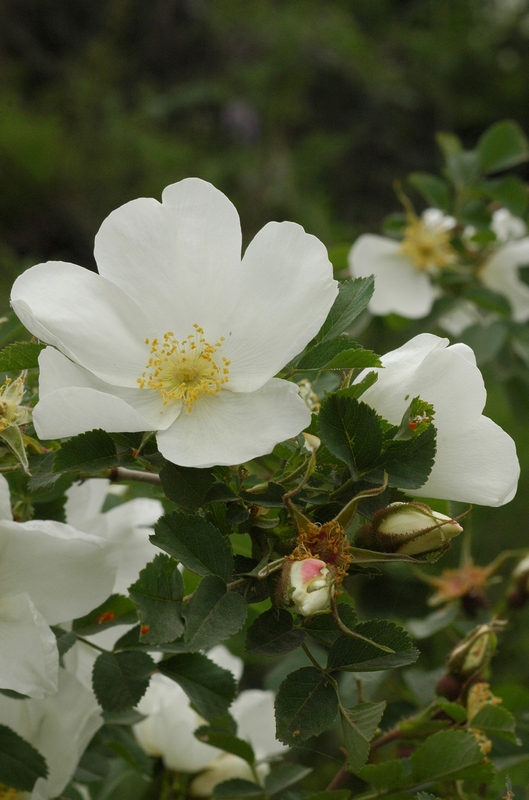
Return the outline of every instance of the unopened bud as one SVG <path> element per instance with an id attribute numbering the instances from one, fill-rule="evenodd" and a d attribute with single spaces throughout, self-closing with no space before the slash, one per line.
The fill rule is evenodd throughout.
<path id="1" fill-rule="evenodd" d="M 396 552 L 412 556 L 424 555 L 442 549 L 449 541 L 463 531 L 460 524 L 450 517 L 432 510 L 427 504 L 415 502 L 395 502 L 375 513 L 371 524 L 361 527 L 357 537 L 357 544 L 384 552 Z"/>
<path id="2" fill-rule="evenodd" d="M 302 560 L 287 561 L 283 567 L 282 582 L 283 599 L 286 605 L 293 606 L 295 611 L 302 616 L 310 616 L 318 612 L 326 611 L 330 609 L 334 588 L 334 575 L 324 561 L 314 558 L 307 558 Z"/>
<path id="3" fill-rule="evenodd" d="M 436 687 L 436 693 L 440 696 L 444 697 L 450 701 L 455 701 L 461 694 L 463 689 L 463 685 L 455 676 L 448 674 L 444 674 L 438 681 Z"/>
<path id="4" fill-rule="evenodd" d="M 497 639 L 494 630 L 484 623 L 469 633 L 461 643 L 454 648 L 448 659 L 448 670 L 450 674 L 464 679 L 481 672 L 487 667 L 496 648 Z"/>

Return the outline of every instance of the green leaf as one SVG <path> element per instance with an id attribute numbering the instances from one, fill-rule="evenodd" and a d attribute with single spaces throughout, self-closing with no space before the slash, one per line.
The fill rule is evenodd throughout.
<path id="1" fill-rule="evenodd" d="M 353 772 L 358 772 L 366 763 L 370 749 L 370 743 L 379 725 L 386 706 L 386 701 L 377 703 L 363 703 L 349 709 L 340 709 L 344 738 L 348 756 L 348 767 Z"/>
<path id="2" fill-rule="evenodd" d="M 469 345 L 474 352 L 476 357 L 476 361 L 479 366 L 490 361 L 496 357 L 506 342 L 507 336 L 507 328 L 500 320 L 487 325 L 478 324 L 467 327 L 459 337 L 462 342 Z"/>
<path id="3" fill-rule="evenodd" d="M 412 772 L 412 778 L 415 785 L 436 781 L 461 780 L 467 778 L 487 783 L 491 776 L 492 766 L 486 760 L 476 740 L 472 734 L 462 731 L 446 730 L 435 734 L 424 741 L 413 754 L 410 760 Z"/>
<path id="4" fill-rule="evenodd" d="M 419 655 L 419 651 L 413 647 L 411 638 L 407 632 L 392 622 L 384 620 L 372 620 L 358 624 L 354 629 L 354 632 L 396 651 L 394 654 L 383 652 L 372 644 L 344 635 L 340 636 L 332 646 L 329 653 L 328 662 L 328 668 L 355 672 L 368 671 L 374 671 L 399 667 L 415 662 Z"/>
<path id="5" fill-rule="evenodd" d="M 267 794 L 272 795 L 284 790 L 288 787 L 301 780 L 313 771 L 311 768 L 288 762 L 286 762 L 275 767 L 272 766 L 271 772 L 266 776 L 264 784 L 265 790 Z M 333 800 L 340 800 L 338 797 Z"/>
<path id="6" fill-rule="evenodd" d="M 264 794 L 263 788 L 257 784 L 240 778 L 234 778 L 216 785 L 213 791 L 213 797 L 219 800 L 226 800 L 229 798 L 252 797 L 261 796 Z"/>
<path id="7" fill-rule="evenodd" d="M 379 357 L 370 350 L 365 350 L 358 344 L 349 339 L 341 338 L 342 339 L 324 340 L 306 352 L 296 364 L 296 370 L 303 372 L 324 369 L 350 369 L 382 366 Z"/>
<path id="8" fill-rule="evenodd" d="M 364 471 L 368 471 L 379 455 L 382 447 L 382 435 L 376 412 L 366 404 L 349 397 L 330 395 L 322 404 L 319 416 L 319 436 L 331 453 L 348 465 L 353 478 L 357 480 Z"/>
<path id="9" fill-rule="evenodd" d="M 294 672 L 290 673 L 280 686 L 275 700 L 276 718 L 276 737 L 285 744 L 294 745 L 322 732 L 331 726 L 335 719 L 338 709 L 338 703 L 334 688 L 323 673 L 313 667 L 304 667 Z"/>
<path id="10" fill-rule="evenodd" d="M 158 666 L 159 672 L 173 679 L 182 687 L 201 716 L 208 720 L 213 720 L 225 715 L 236 693 L 236 680 L 231 672 L 218 666 L 204 655 L 197 653 L 181 653 L 161 662 Z"/>
<path id="11" fill-rule="evenodd" d="M 303 641 L 305 637 L 305 632 L 294 628 L 292 615 L 284 608 L 271 608 L 256 618 L 247 631 L 245 650 L 251 654 L 267 656 L 276 656 L 296 649 Z"/>
<path id="12" fill-rule="evenodd" d="M 185 643 L 189 652 L 195 652 L 209 648 L 238 632 L 244 624 L 247 614 L 247 606 L 242 596 L 234 592 L 229 592 L 224 582 L 216 576 L 207 576 L 201 582 L 184 610 L 184 615 L 186 622 Z"/>
<path id="13" fill-rule="evenodd" d="M 349 397 L 353 399 L 357 399 L 378 380 L 378 372 L 372 371 L 367 373 L 363 379 L 349 386 L 339 390 L 335 394 L 338 396 L 345 397 Z"/>
<path id="14" fill-rule="evenodd" d="M 136 607 L 130 599 L 121 595 L 113 594 L 106 601 L 87 615 L 83 617 L 74 620 L 72 627 L 75 632 L 84 635 L 89 635 L 116 625 L 131 623 L 137 622 L 137 614 Z"/>
<path id="15" fill-rule="evenodd" d="M 422 172 L 416 172 L 409 175 L 408 180 L 410 184 L 419 191 L 429 206 L 436 207 L 448 213 L 451 209 L 451 194 L 449 186 L 445 180 L 435 175 Z"/>
<path id="16" fill-rule="evenodd" d="M 215 575 L 226 581 L 230 578 L 233 571 L 233 557 L 228 539 L 222 535 L 214 525 L 198 516 L 192 516 L 177 511 L 161 518 L 154 526 L 155 534 L 150 537 L 151 542 L 180 561 L 191 571 L 202 576 Z"/>
<path id="17" fill-rule="evenodd" d="M 432 794 L 427 792 L 418 792 L 416 795 L 416 800 L 440 800 L 440 798 L 435 795 Z"/>
<path id="18" fill-rule="evenodd" d="M 342 635 L 331 615 L 320 614 L 307 619 L 304 626 L 307 632 L 315 639 L 319 642 L 330 646 Z M 337 607 L 340 618 L 347 628 L 351 630 L 358 624 L 358 617 L 353 606 L 345 602 L 340 602 Z"/>
<path id="19" fill-rule="evenodd" d="M 509 175 L 499 180 L 487 183 L 487 187 L 491 198 L 495 200 L 502 206 L 508 209 L 513 215 L 521 217 L 526 213 L 529 199 L 524 182 L 516 176 Z"/>
<path id="20" fill-rule="evenodd" d="M 478 142 L 477 147 L 481 168 L 486 173 L 500 171 L 515 166 L 529 159 L 529 144 L 521 127 L 515 122 L 508 120 L 494 124 L 483 133 Z"/>
<path id="21" fill-rule="evenodd" d="M 66 631 L 58 626 L 50 626 L 56 638 L 56 642 L 60 658 L 76 643 L 77 637 L 75 631 Z"/>
<path id="22" fill-rule="evenodd" d="M 60 450 L 55 454 L 52 469 L 54 473 L 69 471 L 78 471 L 88 475 L 98 475 L 102 470 L 114 467 L 118 462 L 117 448 L 115 442 L 107 432 L 101 429 L 96 429 L 71 438 L 63 443 Z"/>
<path id="23" fill-rule="evenodd" d="M 245 760 L 248 764 L 253 765 L 255 761 L 255 755 L 252 746 L 247 742 L 224 730 L 216 729 L 211 726 L 201 726 L 195 732 L 195 737 L 200 741 L 222 750 L 226 752 L 231 753 Z"/>
<path id="24" fill-rule="evenodd" d="M 46 778 L 48 774 L 48 769 L 45 758 L 29 743 L 7 726 L 0 724 L 0 783 L 17 790 L 30 792 L 38 778 Z"/>
<path id="25" fill-rule="evenodd" d="M 401 440 L 389 441 L 384 450 L 372 467 L 378 467 L 381 471 L 376 473 L 377 477 L 382 479 L 382 471 L 386 471 L 388 475 L 388 485 L 397 486 L 402 489 L 412 490 L 420 487 L 426 482 L 434 463 L 436 448 L 436 431 L 434 425 L 429 425 L 429 427 L 419 435 L 409 440 Z"/>
<path id="26" fill-rule="evenodd" d="M 480 163 L 477 152 L 461 150 L 448 156 L 446 170 L 448 176 L 453 182 L 457 188 L 461 189 L 469 187 L 476 183 L 480 175 Z"/>
<path id="27" fill-rule="evenodd" d="M 160 478 L 163 490 L 168 498 L 173 502 L 182 507 L 194 510 L 203 506 L 207 492 L 212 487 L 216 480 L 212 470 L 184 467 L 166 461 L 160 472 Z"/>
<path id="28" fill-rule="evenodd" d="M 505 316 L 510 316 L 511 310 L 509 302 L 506 297 L 491 290 L 484 286 L 477 285 L 468 287 L 463 293 L 462 297 L 489 311 L 493 311 Z"/>
<path id="29" fill-rule="evenodd" d="M 9 345 L 0 351 L 0 372 L 15 372 L 38 367 L 38 358 L 40 353 L 47 345 L 30 342 L 16 342 Z"/>
<path id="30" fill-rule="evenodd" d="M 156 670 L 156 665 L 152 658 L 146 653 L 129 651 L 117 653 L 106 652 L 99 655 L 94 664 L 92 676 L 92 686 L 97 699 L 104 710 L 113 711 L 122 711 L 136 705 L 145 693 L 150 681 L 151 673 Z"/>
<path id="31" fill-rule="evenodd" d="M 160 644 L 172 641 L 180 637 L 184 632 L 184 626 L 181 613 L 181 601 L 183 597 L 184 589 L 182 576 L 174 560 L 170 557 L 159 553 L 140 573 L 138 580 L 129 589 L 130 598 L 138 605 L 140 620 L 143 629 L 148 626 L 148 630 L 143 632 L 141 641 L 150 644 Z"/>
<path id="32" fill-rule="evenodd" d="M 403 759 L 393 759 L 379 764 L 367 765 L 360 770 L 360 777 L 367 782 L 380 791 L 388 791 L 402 787 L 406 784 L 407 780 Z"/>
<path id="33" fill-rule="evenodd" d="M 304 800 L 348 800 L 351 794 L 350 790 L 340 789 L 342 790 L 336 790 L 324 791 L 313 794 L 304 798 Z"/>
<path id="34" fill-rule="evenodd" d="M 475 714 L 470 723 L 470 727 L 478 729 L 489 735 L 505 739 L 516 744 L 520 744 L 515 731 L 515 719 L 511 712 L 499 705 L 486 704 Z"/>
<path id="35" fill-rule="evenodd" d="M 374 278 L 371 276 L 367 278 L 360 278 L 340 283 L 338 295 L 330 311 L 326 320 L 316 338 L 317 343 L 334 339 L 344 332 L 359 314 L 366 309 L 374 290 Z"/>

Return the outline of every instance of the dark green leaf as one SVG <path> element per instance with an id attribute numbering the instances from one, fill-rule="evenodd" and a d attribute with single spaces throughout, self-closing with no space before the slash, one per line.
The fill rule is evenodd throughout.
<path id="1" fill-rule="evenodd" d="M 376 462 L 376 467 L 388 473 L 388 485 L 410 490 L 418 488 L 425 483 L 433 467 L 436 450 L 436 433 L 434 425 L 429 425 L 429 427 L 419 435 L 409 440 L 398 440 L 388 442 L 385 449 Z M 382 478 L 382 471 L 376 471 L 377 477 Z"/>
<path id="2" fill-rule="evenodd" d="M 180 561 L 190 570 L 202 576 L 215 575 L 226 581 L 231 576 L 233 569 L 233 557 L 228 539 L 222 535 L 214 525 L 198 516 L 193 516 L 178 512 L 174 512 L 161 518 L 155 525 L 155 534 L 150 537 L 151 542 Z"/>
<path id="3" fill-rule="evenodd" d="M 74 631 L 83 635 L 89 635 L 100 631 L 112 626 L 137 622 L 137 613 L 135 605 L 130 599 L 120 595 L 111 595 L 107 601 L 106 601 L 87 615 L 74 621 L 72 626 Z"/>
<path id="4" fill-rule="evenodd" d="M 247 742 L 223 730 L 218 730 L 213 727 L 207 726 L 202 726 L 195 731 L 195 735 L 198 740 L 229 753 L 231 753 L 245 760 L 248 764 L 253 765 L 255 761 L 255 755 L 252 746 Z"/>
<path id="5" fill-rule="evenodd" d="M 48 769 L 45 758 L 30 744 L 7 726 L 0 724 L 0 783 L 18 790 L 30 792 L 38 778 L 46 778 L 48 774 Z"/>
<path id="6" fill-rule="evenodd" d="M 267 656 L 276 656 L 296 649 L 303 641 L 305 637 L 304 630 L 294 629 L 292 616 L 286 609 L 278 608 L 271 608 L 256 618 L 248 629 L 245 648 L 248 653 Z"/>
<path id="7" fill-rule="evenodd" d="M 203 579 L 184 610 L 184 615 L 186 622 L 185 643 L 189 652 L 195 652 L 209 648 L 238 632 L 244 624 L 247 614 L 247 606 L 241 595 L 227 590 L 226 584 L 220 579 L 215 576 L 208 576 Z"/>
<path id="8" fill-rule="evenodd" d="M 408 178 L 409 183 L 421 193 L 428 205 L 438 208 L 446 212 L 451 211 L 451 195 L 449 186 L 445 180 L 435 175 L 422 172 L 416 172 L 411 174 Z"/>
<path id="9" fill-rule="evenodd" d="M 115 653 L 107 652 L 101 654 L 94 663 L 92 678 L 92 686 L 98 701 L 105 711 L 122 711 L 136 705 L 144 694 L 150 682 L 151 673 L 156 669 L 155 661 L 147 654 L 142 652 L 125 652 Z"/>
<path id="10" fill-rule="evenodd" d="M 468 187 L 476 183 L 480 175 L 480 163 L 477 152 L 471 151 L 466 151 L 462 150 L 448 156 L 446 170 L 448 176 L 459 189 Z"/>
<path id="11" fill-rule="evenodd" d="M 348 800 L 351 794 L 350 790 L 346 789 L 339 790 L 324 791 L 316 793 L 304 798 L 304 800 Z"/>
<path id="12" fill-rule="evenodd" d="M 334 339 L 344 332 L 354 320 L 367 306 L 374 290 L 374 278 L 371 276 L 367 278 L 359 278 L 339 284 L 339 292 L 324 324 L 316 337 L 317 343 Z"/>
<path id="13" fill-rule="evenodd" d="M 266 776 L 264 784 L 267 794 L 272 795 L 281 791 L 293 784 L 301 780 L 313 770 L 311 768 L 302 766 L 294 763 L 287 762 L 272 768 L 271 772 Z M 340 800 L 338 797 L 333 800 Z"/>
<path id="14" fill-rule="evenodd" d="M 486 173 L 494 172 L 512 167 L 524 162 L 529 158 L 529 145 L 522 129 L 516 122 L 508 120 L 494 124 L 483 133 L 478 142 L 477 149 L 482 170 Z"/>
<path id="15" fill-rule="evenodd" d="M 264 794 L 262 787 L 252 782 L 239 778 L 235 778 L 223 782 L 214 787 L 213 793 L 213 797 L 219 800 L 226 800 L 229 798 L 252 797 L 260 796 Z"/>
<path id="16" fill-rule="evenodd" d="M 370 350 L 365 350 L 359 345 L 351 340 L 342 338 L 322 341 L 304 354 L 296 365 L 296 369 L 303 372 L 307 371 L 324 369 L 348 369 L 372 367 L 379 367 L 381 363 L 379 357 Z"/>
<path id="17" fill-rule="evenodd" d="M 68 471 L 78 471 L 88 475 L 98 475 L 102 470 L 114 467 L 118 462 L 118 456 L 115 442 L 107 432 L 101 429 L 96 429 L 71 438 L 63 443 L 60 450 L 56 452 L 53 463 L 53 472 L 58 473 Z"/>
<path id="18" fill-rule="evenodd" d="M 130 598 L 139 606 L 139 614 L 143 632 L 142 641 L 149 644 L 160 644 L 175 640 L 183 634 L 184 628 L 181 612 L 181 602 L 184 589 L 182 576 L 174 560 L 170 557 L 159 553 L 140 573 L 139 578 L 129 589 Z"/>
<path id="19" fill-rule="evenodd" d="M 487 783 L 491 776 L 492 769 L 490 762 L 486 763 L 486 759 L 473 735 L 468 732 L 449 730 L 437 733 L 425 740 L 417 749 L 411 757 L 412 778 L 415 785 L 435 781 L 459 780 L 469 778 Z"/>
<path id="20" fill-rule="evenodd" d="M 342 635 L 331 615 L 325 615 L 321 614 L 308 618 L 305 624 L 306 631 L 318 641 L 330 646 Z M 337 607 L 340 618 L 345 625 L 351 630 L 358 624 L 358 618 L 355 610 L 352 605 L 342 602 Z"/>
<path id="21" fill-rule="evenodd" d="M 286 744 L 294 745 L 322 732 L 331 726 L 335 719 L 338 709 L 338 703 L 334 688 L 323 673 L 313 667 L 305 667 L 290 673 L 280 686 L 275 702 L 276 716 L 276 734 L 278 739 Z"/>
<path id="22" fill-rule="evenodd" d="M 353 772 L 358 772 L 366 763 L 370 749 L 370 743 L 379 725 L 386 706 L 385 702 L 377 703 L 363 703 L 349 709 L 340 710 L 342 721 L 342 728 L 348 756 L 348 767 Z"/>
<path id="23" fill-rule="evenodd" d="M 162 487 L 167 497 L 176 504 L 185 508 L 196 509 L 204 505 L 205 498 L 208 491 L 213 485 L 216 480 L 212 470 L 184 467 L 166 461 L 160 472 Z"/>
<path id="24" fill-rule="evenodd" d="M 511 310 L 509 302 L 506 297 L 491 290 L 484 286 L 470 286 L 463 292 L 462 297 L 489 311 L 493 311 L 505 316 L 510 316 Z"/>
<path id="25" fill-rule="evenodd" d="M 363 393 L 378 380 L 378 372 L 372 371 L 367 373 L 363 379 L 343 389 L 338 390 L 335 394 L 341 397 L 349 397 L 355 399 L 360 398 Z"/>
<path id="26" fill-rule="evenodd" d="M 376 412 L 367 405 L 349 397 L 331 395 L 322 404 L 319 416 L 319 436 L 331 453 L 347 464 L 355 481 L 365 471 L 369 469 L 380 453 L 382 445 L 382 436 Z"/>
<path id="27" fill-rule="evenodd" d="M 158 666 L 159 671 L 177 682 L 185 691 L 201 716 L 208 720 L 214 720 L 224 715 L 227 711 L 236 693 L 236 680 L 231 672 L 218 666 L 204 655 L 197 653 L 181 653 L 161 662 Z"/>
<path id="28" fill-rule="evenodd" d="M 38 358 L 40 353 L 47 345 L 30 342 L 16 342 L 9 345 L 0 351 L 0 372 L 15 372 L 38 367 Z"/>
<path id="29" fill-rule="evenodd" d="M 416 795 L 416 800 L 441 800 L 438 797 L 427 792 L 418 792 Z"/>
<path id="30" fill-rule="evenodd" d="M 399 667 L 412 663 L 418 659 L 419 651 L 413 647 L 411 638 L 404 629 L 391 622 L 384 620 L 371 620 L 359 624 L 354 628 L 354 632 L 385 646 L 395 650 L 395 654 L 385 653 L 371 644 L 345 635 L 341 636 L 332 646 L 329 653 L 328 665 L 329 669 L 338 669 L 355 672 L 366 671 L 374 671 Z"/>

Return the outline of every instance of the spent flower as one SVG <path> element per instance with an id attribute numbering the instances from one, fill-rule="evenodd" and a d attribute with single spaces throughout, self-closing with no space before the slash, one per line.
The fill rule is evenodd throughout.
<path id="1" fill-rule="evenodd" d="M 195 467 L 240 463 L 271 451 L 278 442 L 298 434 L 310 422 L 310 414 L 295 384 L 273 376 L 306 346 L 322 325 L 338 292 L 324 245 L 294 222 L 268 223 L 250 243 L 241 261 L 241 232 L 238 214 L 229 200 L 213 186 L 199 179 L 187 179 L 165 188 L 161 203 L 147 197 L 134 200 L 117 209 L 104 221 L 96 237 L 95 254 L 99 275 L 68 263 L 50 262 L 33 267 L 15 281 L 10 299 L 15 312 L 34 336 L 51 345 L 40 354 L 40 400 L 34 411 L 34 425 L 41 438 L 62 438 L 98 427 L 113 432 L 156 431 L 159 451 L 173 463 Z"/>

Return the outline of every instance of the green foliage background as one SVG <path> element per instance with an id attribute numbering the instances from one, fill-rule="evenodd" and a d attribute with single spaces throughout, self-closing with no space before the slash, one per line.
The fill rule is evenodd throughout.
<path id="1" fill-rule="evenodd" d="M 0 7 L 0 288 L 4 310 L 12 278 L 31 264 L 54 258 L 94 266 L 91 243 L 100 223 L 113 208 L 137 196 L 158 196 L 165 185 L 193 174 L 211 181 L 230 196 L 240 211 L 246 242 L 269 219 L 295 219 L 331 247 L 351 242 L 360 231 L 377 231 L 383 216 L 399 207 L 391 185 L 414 170 L 436 171 L 440 163 L 433 136 L 438 130 L 453 130 L 469 147 L 492 122 L 511 117 L 529 131 L 529 4 L 521 0 L 201 0 L 4 0 Z M 486 375 L 491 396 L 487 412 L 516 438 L 525 472 L 517 500 L 505 508 L 474 512 L 481 564 L 505 548 L 528 544 L 528 430 L 513 419 L 491 375 Z M 404 615 L 425 593 L 421 584 L 411 582 L 409 571 L 368 584 L 362 602 L 379 613 L 399 606 Z M 402 328 L 375 328 L 367 345 L 382 353 L 416 333 L 412 323 Z M 505 646 L 503 675 L 522 677 L 523 667 L 509 656 L 528 643 L 517 639 L 511 654 Z M 441 566 L 456 562 L 456 547 Z"/>

